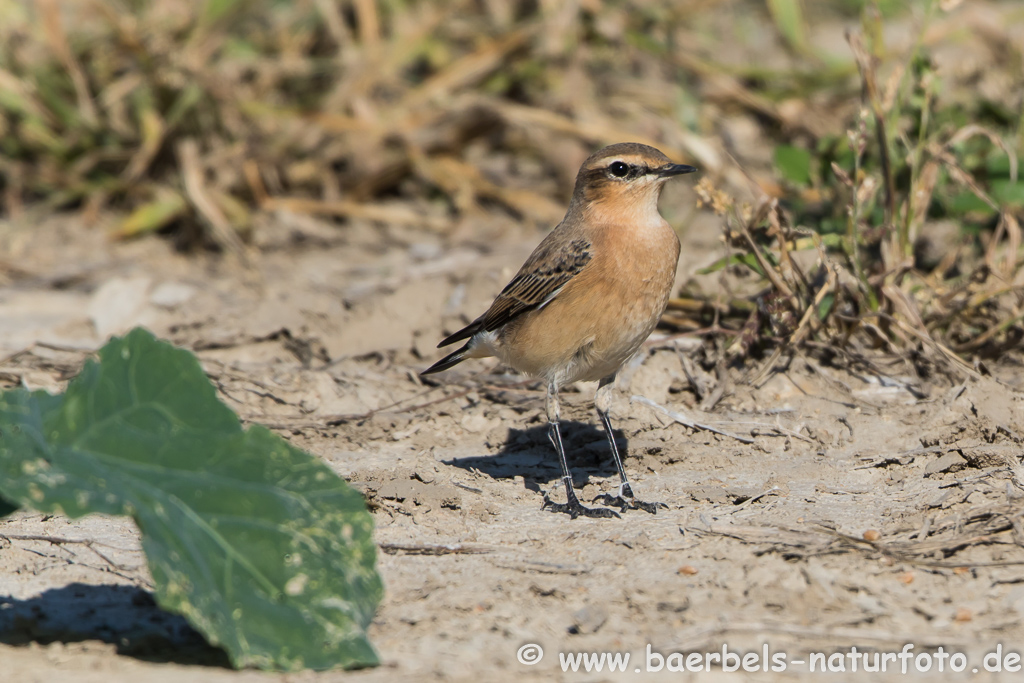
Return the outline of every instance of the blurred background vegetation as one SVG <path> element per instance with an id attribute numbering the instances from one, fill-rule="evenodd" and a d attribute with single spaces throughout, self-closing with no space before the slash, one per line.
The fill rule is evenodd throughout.
<path id="1" fill-rule="evenodd" d="M 280 212 L 321 216 L 333 221 L 366 220 L 448 235 L 491 213 L 546 229 L 561 217 L 577 166 L 595 147 L 622 140 L 645 141 L 702 170 L 701 200 L 723 216 L 726 255 L 716 269 L 749 268 L 762 287 L 745 305 L 691 292 L 696 302 L 678 301 L 667 320 L 681 329 L 757 329 L 770 336 L 831 344 L 857 326 L 879 345 L 939 344 L 937 354 L 998 353 L 1021 339 L 1020 227 L 1024 191 L 1015 160 L 1024 146 L 1024 7 L 1018 2 L 797 0 L 100 0 L 0 0 L 0 215 L 16 219 L 34 212 L 73 211 L 122 239 L 160 230 L 189 245 L 206 244 L 244 255 L 254 219 Z M 789 253 L 818 254 L 818 263 L 792 266 Z M 792 324 L 765 302 L 765 291 L 778 297 Z"/>

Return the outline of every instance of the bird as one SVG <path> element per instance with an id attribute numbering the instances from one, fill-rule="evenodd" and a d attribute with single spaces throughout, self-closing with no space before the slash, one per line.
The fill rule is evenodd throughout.
<path id="1" fill-rule="evenodd" d="M 444 371 L 469 358 L 496 357 L 508 367 L 546 382 L 546 411 L 549 438 L 559 458 L 567 502 L 558 504 L 545 494 L 543 509 L 579 517 L 620 517 L 611 507 L 655 512 L 664 505 L 636 500 L 616 444 L 609 415 L 616 373 L 637 351 L 655 327 L 667 305 L 675 277 L 680 250 L 679 237 L 659 212 L 658 201 L 664 184 L 673 177 L 698 171 L 692 166 L 675 163 L 654 147 L 638 143 L 617 143 L 594 152 L 580 167 L 566 214 L 560 223 L 544 238 L 483 314 L 439 343 L 438 349 L 465 340 L 463 345 L 422 372 L 421 376 Z M 609 507 L 587 508 L 576 497 L 560 430 L 559 388 L 577 381 L 599 381 L 594 403 L 610 445 L 621 482 L 614 495 L 604 494 L 595 498 Z"/>

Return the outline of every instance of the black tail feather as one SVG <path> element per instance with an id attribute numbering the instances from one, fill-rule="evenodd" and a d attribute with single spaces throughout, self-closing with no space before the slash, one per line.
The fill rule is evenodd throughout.
<path id="1" fill-rule="evenodd" d="M 420 375 L 426 375 L 440 372 L 448 369 L 456 365 L 466 359 L 469 348 L 469 344 L 467 343 L 457 350 L 438 361 L 427 369 L 420 373 Z"/>
<path id="2" fill-rule="evenodd" d="M 479 319 L 470 324 L 447 337 L 438 344 L 437 349 L 471 337 L 484 328 Z"/>

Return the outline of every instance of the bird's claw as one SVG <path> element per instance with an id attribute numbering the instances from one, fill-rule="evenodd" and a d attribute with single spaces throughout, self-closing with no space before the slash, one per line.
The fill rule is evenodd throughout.
<path id="1" fill-rule="evenodd" d="M 590 502 L 599 502 L 605 505 L 619 507 L 621 512 L 624 513 L 628 510 L 633 509 L 638 509 L 656 515 L 659 508 L 669 509 L 665 503 L 657 502 L 648 502 L 636 500 L 632 495 L 624 496 L 618 491 L 615 495 L 607 493 L 598 495 Z M 620 491 L 629 489 L 628 484 L 620 487 Z"/>
<path id="2" fill-rule="evenodd" d="M 581 516 L 596 518 L 620 518 L 619 514 L 612 510 L 600 508 L 596 509 L 584 507 L 575 498 L 571 499 L 566 503 L 557 503 L 553 501 L 545 494 L 542 510 L 549 510 L 553 512 L 569 514 L 571 519 Z"/>

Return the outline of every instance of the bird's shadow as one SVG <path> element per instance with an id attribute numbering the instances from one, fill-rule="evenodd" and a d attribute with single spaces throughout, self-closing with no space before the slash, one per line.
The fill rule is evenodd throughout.
<path id="1" fill-rule="evenodd" d="M 212 646 L 180 616 L 160 609 L 149 592 L 133 586 L 73 583 L 66 586 L 50 589 L 32 598 L 22 599 L 0 596 L 0 643 L 19 646 L 31 643 L 48 644 L 55 642 L 69 643 L 96 640 L 115 645 L 118 653 L 147 661 L 188 665 L 201 665 L 230 668 L 230 662 L 224 650 Z"/>
<path id="2" fill-rule="evenodd" d="M 525 488 L 540 493 L 542 485 L 550 486 L 559 482 L 562 475 L 557 454 L 548 436 L 549 430 L 547 423 L 522 429 L 510 427 L 501 450 L 491 455 L 446 459 L 444 463 L 470 471 L 477 471 L 497 479 L 504 479 L 523 475 Z M 574 485 L 577 489 L 586 485 L 592 476 L 601 478 L 616 477 L 618 473 L 604 431 L 589 423 L 568 421 L 560 423 L 560 431 Z M 624 458 L 628 452 L 628 440 L 619 430 L 615 430 L 616 442 L 620 453 Z"/>

